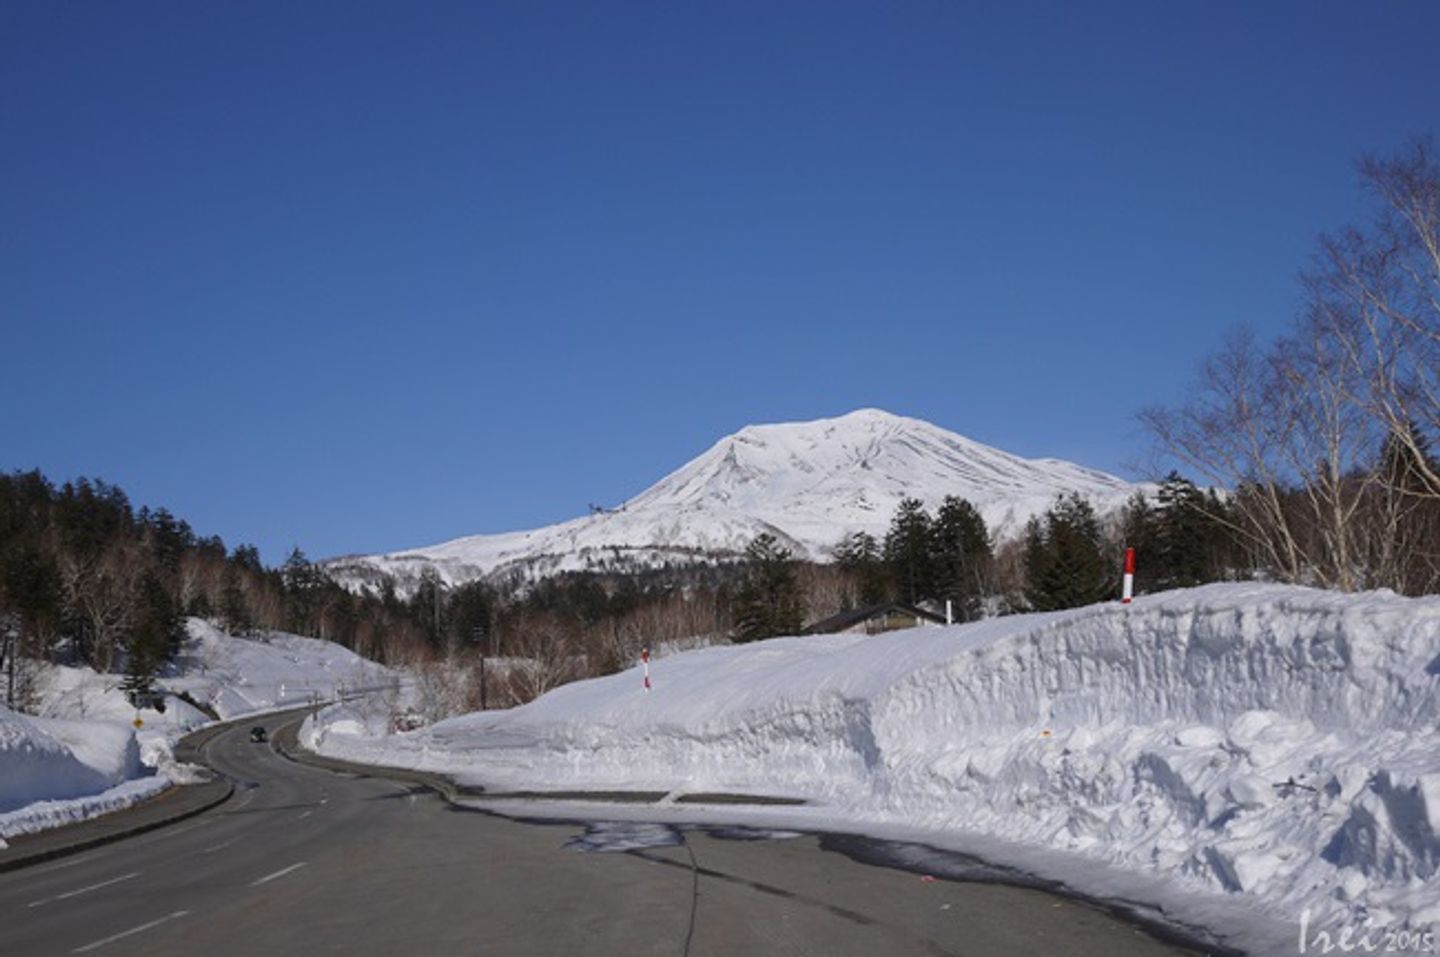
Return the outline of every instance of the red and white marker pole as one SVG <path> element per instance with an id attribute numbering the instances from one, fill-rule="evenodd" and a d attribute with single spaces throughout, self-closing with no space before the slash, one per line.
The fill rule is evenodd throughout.
<path id="1" fill-rule="evenodd" d="M 642 648 L 643 682 L 644 690 L 648 692 L 651 690 L 651 683 L 649 673 L 649 663 L 650 655 L 648 645 Z"/>
<path id="2" fill-rule="evenodd" d="M 1122 603 L 1127 604 L 1132 603 L 1135 566 L 1135 548 L 1126 548 L 1125 552 L 1122 597 Z"/>

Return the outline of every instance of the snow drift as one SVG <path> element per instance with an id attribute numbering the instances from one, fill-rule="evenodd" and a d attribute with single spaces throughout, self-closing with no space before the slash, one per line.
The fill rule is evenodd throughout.
<path id="1" fill-rule="evenodd" d="M 1274 917 L 1425 922 L 1440 920 L 1440 599 L 1405 599 L 1385 592 L 1354 596 L 1274 585 L 1215 585 L 1116 604 L 884 635 L 792 638 L 683 654 L 653 663 L 654 691 L 646 694 L 635 672 L 569 685 L 511 712 L 464 716 L 415 733 L 380 737 L 349 712 L 342 725 L 308 727 L 310 743 L 326 754 L 447 771 L 468 782 L 501 788 L 616 788 L 777 793 L 810 798 L 816 818 L 985 834 L 1095 858 L 1158 878 L 1168 887 L 1240 898 Z"/>

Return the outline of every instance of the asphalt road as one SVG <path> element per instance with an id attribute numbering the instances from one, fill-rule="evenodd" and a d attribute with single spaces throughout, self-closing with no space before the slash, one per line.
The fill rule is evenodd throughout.
<path id="1" fill-rule="evenodd" d="M 237 782 L 235 796 L 219 807 L 184 822 L 70 857 L 0 875 L 0 956 L 67 954 L 227 957 L 231 955 L 705 955 L 962 955 L 966 957 L 1101 957 L 1192 954 L 1087 905 L 1038 891 L 993 884 L 927 880 L 912 872 L 868 865 L 822 848 L 820 839 L 734 840 L 715 832 L 686 831 L 681 844 L 617 853 L 583 853 L 565 846 L 586 830 L 583 826 L 531 824 L 453 808 L 432 794 L 386 779 L 348 776 L 296 763 L 247 738 L 248 725 L 220 734 L 204 746 L 205 761 Z"/>

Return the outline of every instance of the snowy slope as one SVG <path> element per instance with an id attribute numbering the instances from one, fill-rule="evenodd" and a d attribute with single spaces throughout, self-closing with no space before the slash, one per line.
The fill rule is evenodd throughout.
<path id="1" fill-rule="evenodd" d="M 308 739 L 325 754 L 439 770 L 497 789 L 642 789 L 793 794 L 815 804 L 786 812 L 792 824 L 923 827 L 940 846 L 966 833 L 1058 850 L 1143 876 L 1140 888 L 1175 913 L 1196 912 L 1202 899 L 1238 901 L 1275 919 L 1395 923 L 1440 920 L 1440 598 L 1404 599 L 1387 592 L 1348 596 L 1282 585 L 1213 585 L 1084 609 L 866 637 L 850 635 L 780 640 L 682 654 L 651 663 L 654 690 L 646 694 L 636 671 L 561 687 L 523 708 L 452 719 L 420 732 L 382 737 L 359 734 L 352 714 L 345 726 L 309 728 Z"/>
<path id="2" fill-rule="evenodd" d="M 185 691 L 214 710 L 222 719 L 328 699 L 350 692 L 394 685 L 398 680 L 397 673 L 334 643 L 280 632 L 261 632 L 249 638 L 233 637 L 202 620 L 191 618 L 188 623 L 188 637 L 179 656 L 179 671 L 159 682 L 167 691 Z"/>
<path id="3" fill-rule="evenodd" d="M 1063 493 L 1080 492 L 1103 510 L 1120 504 L 1139 487 L 1110 475 L 1054 459 L 1027 460 L 981 444 L 922 421 L 869 409 L 813 422 L 745 427 L 616 509 L 537 530 L 467 537 L 431 547 L 385 555 L 336 559 L 326 564 L 330 574 L 353 586 L 375 581 L 378 573 L 393 574 L 403 586 L 432 564 L 449 583 L 512 572 L 533 575 L 588 568 L 645 566 L 699 558 L 736 556 L 761 532 L 774 534 L 801 556 L 824 561 L 841 537 L 858 530 L 882 537 L 899 502 L 906 497 L 917 497 L 933 509 L 949 494 L 967 499 L 978 508 L 995 536 L 1009 537 Z"/>
<path id="4" fill-rule="evenodd" d="M 204 713 L 175 696 L 183 692 L 224 719 L 336 697 L 349 691 L 396 685 L 398 674 L 333 643 L 277 632 L 264 632 L 248 638 L 232 637 L 198 618 L 187 621 L 187 637 L 172 669 L 156 681 L 157 689 L 168 694 L 165 711 L 136 710 L 123 695 L 121 675 L 101 675 L 87 668 L 45 666 L 39 676 L 40 705 L 36 716 L 19 715 L 0 708 L 0 847 L 6 837 L 57 826 L 122 808 L 159 792 L 173 783 L 193 781 L 196 769 L 174 763 L 172 746 L 183 734 L 210 721 Z M 143 726 L 138 732 L 131 724 L 138 716 Z"/>

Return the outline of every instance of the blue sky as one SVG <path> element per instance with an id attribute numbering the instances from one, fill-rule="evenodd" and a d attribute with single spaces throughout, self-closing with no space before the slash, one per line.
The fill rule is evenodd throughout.
<path id="1" fill-rule="evenodd" d="M 1130 476 L 1146 450 L 1133 413 L 1178 397 L 1201 357 L 1238 323 L 1276 334 L 1297 310 L 1296 279 L 1319 233 L 1362 215 L 1352 161 L 1440 127 L 1440 3 L 420 3 L 6 3 L 0 6 L 0 470 L 39 467 L 56 479 L 97 474 L 277 563 L 293 543 L 315 556 L 392 549 L 553 522 L 626 498 L 745 423 L 816 418 L 870 405 L 912 415 L 1026 456 L 1058 456 Z"/>

